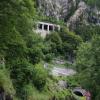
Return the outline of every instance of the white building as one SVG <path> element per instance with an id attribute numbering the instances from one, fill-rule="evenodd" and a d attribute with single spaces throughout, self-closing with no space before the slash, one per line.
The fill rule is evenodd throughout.
<path id="1" fill-rule="evenodd" d="M 37 22 L 37 27 L 35 31 L 35 32 L 39 34 L 44 38 L 46 37 L 46 35 L 51 33 L 52 32 L 61 30 L 60 29 L 60 25 L 53 24 L 44 22 Z"/>

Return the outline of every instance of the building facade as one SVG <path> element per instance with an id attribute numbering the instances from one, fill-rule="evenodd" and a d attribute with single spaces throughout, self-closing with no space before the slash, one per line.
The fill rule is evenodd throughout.
<path id="1" fill-rule="evenodd" d="M 52 33 L 50 32 L 60 31 L 60 25 L 53 24 L 44 22 L 37 22 L 37 24 L 35 32 L 38 34 L 39 34 L 44 38 L 47 36 L 45 35 Z"/>

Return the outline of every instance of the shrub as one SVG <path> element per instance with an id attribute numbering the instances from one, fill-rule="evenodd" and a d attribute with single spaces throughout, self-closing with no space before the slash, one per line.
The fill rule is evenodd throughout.
<path id="1" fill-rule="evenodd" d="M 37 89 L 42 90 L 44 87 L 46 83 L 47 75 L 47 73 L 41 64 L 37 64 L 34 69 L 33 76 L 33 83 Z"/>

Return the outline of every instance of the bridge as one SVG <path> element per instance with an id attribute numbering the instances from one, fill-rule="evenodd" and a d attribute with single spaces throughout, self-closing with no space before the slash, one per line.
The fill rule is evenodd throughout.
<path id="1" fill-rule="evenodd" d="M 56 31 L 60 31 L 60 25 L 53 24 L 44 22 L 37 22 L 37 24 L 35 32 L 38 34 L 40 34 L 44 39 L 46 36 L 46 35 L 51 33 L 52 32 Z"/>

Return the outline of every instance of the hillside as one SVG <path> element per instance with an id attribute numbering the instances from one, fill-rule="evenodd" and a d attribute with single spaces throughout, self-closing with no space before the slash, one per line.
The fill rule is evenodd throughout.
<path id="1" fill-rule="evenodd" d="M 82 0 L 84 1 L 80 0 L 37 0 L 36 3 L 37 1 L 36 5 L 37 3 L 37 10 L 40 15 L 50 17 L 52 18 L 50 19 L 61 20 L 66 23 L 68 27 L 75 28 L 76 26 L 77 23 L 78 25 L 82 23 L 87 24 L 91 24 L 89 23 L 96 24 L 100 23 L 100 16 L 99 11 L 100 13 L 100 8 L 99 1 L 97 0 Z M 73 25 L 74 24 L 76 25 Z"/>
<path id="2" fill-rule="evenodd" d="M 99 79 L 100 73 L 100 0 L 1 0 L 0 3 L 0 100 L 89 100 L 100 100 L 100 83 Z M 42 37 L 44 33 L 46 37 Z M 37 33 L 37 27 L 39 30 Z"/>

